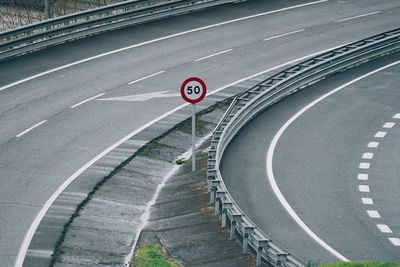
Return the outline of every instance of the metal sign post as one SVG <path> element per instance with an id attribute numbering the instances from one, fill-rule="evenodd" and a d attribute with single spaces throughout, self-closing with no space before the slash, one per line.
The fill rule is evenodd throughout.
<path id="1" fill-rule="evenodd" d="M 190 77 L 183 82 L 180 90 L 182 98 L 187 102 L 192 104 L 192 171 L 195 172 L 196 170 L 196 158 L 195 154 L 196 138 L 196 119 L 195 115 L 196 111 L 195 104 L 200 102 L 205 98 L 207 91 L 206 85 L 205 85 L 204 81 L 197 77 Z"/>
<path id="2" fill-rule="evenodd" d="M 195 104 L 192 104 L 192 172 L 195 172 L 196 170 L 196 157 L 195 153 L 196 139 L 196 119 L 195 115 L 196 111 L 195 108 Z"/>

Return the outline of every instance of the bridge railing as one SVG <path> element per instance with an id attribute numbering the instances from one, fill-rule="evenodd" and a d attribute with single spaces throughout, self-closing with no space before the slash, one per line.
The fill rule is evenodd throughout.
<path id="1" fill-rule="evenodd" d="M 121 3 L 77 13 L 70 15 L 52 19 L 7 31 L 0 33 L 0 60 L 20 55 L 72 40 L 100 33 L 167 17 L 187 13 L 214 6 L 234 2 L 239 2 L 236 0 L 132 0 Z"/>
<path id="2" fill-rule="evenodd" d="M 305 266 L 304 262 L 293 255 L 282 246 L 275 242 L 254 223 L 240 208 L 227 190 L 220 172 L 220 163 L 225 149 L 237 133 L 253 118 L 259 113 L 278 101 L 291 94 L 310 85 L 322 80 L 334 74 L 386 55 L 400 51 L 400 29 L 396 29 L 340 47 L 306 60 L 283 71 L 261 82 L 235 98 L 214 131 L 212 138 L 210 151 L 208 157 L 208 189 L 210 193 L 210 200 L 215 206 L 215 213 L 221 215 L 222 227 L 229 227 L 231 239 L 238 233 L 243 241 L 243 252 L 247 254 L 248 248 L 252 248 L 257 256 L 256 266 L 260 266 L 262 259 L 274 266 Z"/>

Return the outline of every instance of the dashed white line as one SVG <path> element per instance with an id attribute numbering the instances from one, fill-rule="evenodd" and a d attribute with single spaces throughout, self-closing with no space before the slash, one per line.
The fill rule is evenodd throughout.
<path id="1" fill-rule="evenodd" d="M 34 129 L 47 122 L 47 120 L 44 120 L 36 124 L 24 131 L 17 135 L 16 136 L 17 138 L 21 137 Z"/>
<path id="2" fill-rule="evenodd" d="M 377 226 L 379 230 L 383 233 L 393 233 L 392 231 L 387 225 L 383 224 L 379 224 L 375 225 Z"/>
<path id="3" fill-rule="evenodd" d="M 367 213 L 370 218 L 374 218 L 378 219 L 376 218 L 381 218 L 381 217 L 378 211 L 376 210 L 367 210 Z"/>
<path id="4" fill-rule="evenodd" d="M 232 51 L 234 49 L 228 49 L 226 50 L 212 54 L 201 58 L 195 60 L 196 62 L 204 60 L 215 56 L 227 53 Z"/>
<path id="5" fill-rule="evenodd" d="M 266 38 L 263 40 L 266 41 L 276 39 L 282 37 L 289 35 L 290 35 L 301 32 L 305 31 L 307 29 L 301 29 L 299 30 L 298 30 L 282 34 Z"/>
<path id="6" fill-rule="evenodd" d="M 336 22 L 342 22 L 355 19 L 368 16 L 374 15 L 379 13 L 382 11 L 374 11 L 376 12 L 372 12 L 368 13 L 355 16 L 342 19 L 341 19 Z"/>
<path id="7" fill-rule="evenodd" d="M 388 122 L 386 123 L 381 127 L 386 128 L 393 128 L 395 125 L 396 124 L 392 122 Z"/>
<path id="8" fill-rule="evenodd" d="M 373 205 L 373 200 L 372 198 L 364 197 L 362 198 L 361 199 L 363 204 L 368 205 Z"/>
<path id="9" fill-rule="evenodd" d="M 359 164 L 359 168 L 362 169 L 369 169 L 370 165 L 370 163 L 362 162 Z"/>
<path id="10" fill-rule="evenodd" d="M 95 96 L 82 101 L 70 107 L 72 109 L 77 107 L 92 100 L 104 95 L 106 93 L 102 93 L 100 94 Z"/>
<path id="11" fill-rule="evenodd" d="M 384 138 L 386 136 L 387 132 L 379 131 L 374 135 L 374 137 L 379 138 Z"/>
<path id="12" fill-rule="evenodd" d="M 364 181 L 368 180 L 368 174 L 361 173 L 359 174 L 358 175 L 358 180 L 360 180 Z"/>
<path id="13" fill-rule="evenodd" d="M 364 192 L 365 193 L 370 192 L 370 189 L 368 185 L 359 185 L 359 190 L 360 192 Z"/>
<path id="14" fill-rule="evenodd" d="M 398 113 L 396 114 L 391 118 L 396 119 L 400 119 L 400 113 Z"/>
<path id="15" fill-rule="evenodd" d="M 398 238 L 388 238 L 391 243 L 395 246 L 400 246 L 400 239 Z"/>
<path id="16" fill-rule="evenodd" d="M 364 154 L 363 152 L 362 159 L 372 159 L 374 154 L 370 152 L 365 152 Z"/>
<path id="17" fill-rule="evenodd" d="M 161 71 L 154 73 L 138 79 L 128 83 L 130 85 L 132 85 L 133 84 L 144 80 L 155 76 L 161 74 L 165 72 L 166 71 Z"/>
<path id="18" fill-rule="evenodd" d="M 367 146 L 367 147 L 372 148 L 377 148 L 379 146 L 379 142 L 369 142 Z"/>

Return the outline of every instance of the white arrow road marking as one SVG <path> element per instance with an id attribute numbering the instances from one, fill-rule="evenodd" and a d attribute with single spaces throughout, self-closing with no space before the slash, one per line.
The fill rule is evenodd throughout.
<path id="1" fill-rule="evenodd" d="M 99 101 L 118 101 L 137 102 L 141 102 L 149 100 L 155 98 L 162 98 L 177 97 L 181 95 L 178 93 L 167 93 L 170 91 L 161 91 L 159 92 L 149 93 L 143 94 L 131 95 L 116 97 L 97 99 Z"/>

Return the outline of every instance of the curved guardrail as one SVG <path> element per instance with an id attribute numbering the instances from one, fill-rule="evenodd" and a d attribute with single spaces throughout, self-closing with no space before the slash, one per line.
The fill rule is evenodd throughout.
<path id="1" fill-rule="evenodd" d="M 238 233 L 243 239 L 243 254 L 251 247 L 256 252 L 257 256 L 256 266 L 260 266 L 262 259 L 274 266 L 304 266 L 306 264 L 269 238 L 267 234 L 257 228 L 256 224 L 245 214 L 235 202 L 224 184 L 219 168 L 220 162 L 225 149 L 234 136 L 239 132 L 241 128 L 260 112 L 285 97 L 295 92 L 334 74 L 356 66 L 379 57 L 400 51 L 400 28 L 399 28 L 335 49 L 304 61 L 281 72 L 271 77 L 239 95 L 234 99 L 213 133 L 210 151 L 208 157 L 208 189 L 210 193 L 210 201 L 215 204 L 215 214 L 221 214 L 222 227 L 229 225 L 231 239 Z"/>
<path id="2" fill-rule="evenodd" d="M 242 0 L 132 0 L 125 2 L 57 18 L 0 33 L 0 60 L 20 55 L 72 40 L 100 33 L 150 21 L 177 15 L 195 11 L 214 6 L 234 2 L 238 2 Z"/>

